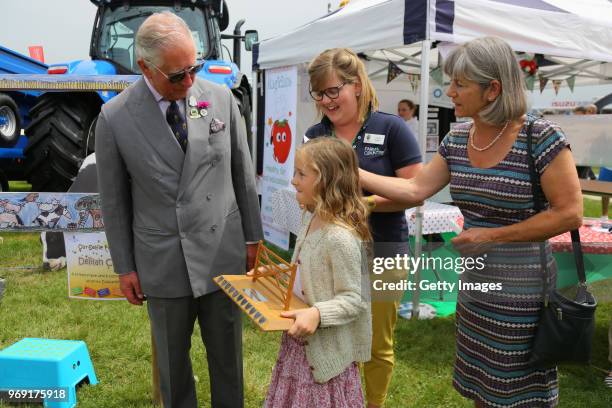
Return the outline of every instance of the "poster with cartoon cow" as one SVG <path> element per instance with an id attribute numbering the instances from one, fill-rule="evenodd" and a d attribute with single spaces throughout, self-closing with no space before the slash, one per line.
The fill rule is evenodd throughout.
<path id="1" fill-rule="evenodd" d="M 295 134 L 296 124 L 297 94 L 297 83 L 298 79 L 297 66 L 266 70 L 266 88 L 265 113 L 266 123 L 264 135 L 264 148 L 262 190 L 262 219 L 265 239 L 270 242 L 284 249 L 289 249 L 289 232 L 283 227 L 276 223 L 273 213 L 272 197 L 275 192 L 281 189 L 293 190 L 291 179 L 293 175 L 294 155 L 296 144 Z"/>
<path id="2" fill-rule="evenodd" d="M 0 231 L 29 231 L 70 230 L 102 231 L 104 227 L 102 219 L 99 198 L 97 194 L 81 193 L 47 193 L 26 192 L 22 193 L 0 193 Z"/>

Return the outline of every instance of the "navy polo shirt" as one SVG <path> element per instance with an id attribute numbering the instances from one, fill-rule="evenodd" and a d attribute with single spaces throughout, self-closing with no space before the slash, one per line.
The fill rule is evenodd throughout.
<path id="1" fill-rule="evenodd" d="M 359 161 L 359 167 L 367 171 L 384 176 L 395 176 L 395 170 L 422 161 L 419 147 L 415 136 L 403 120 L 395 115 L 375 111 L 370 113 L 353 141 L 353 146 Z M 398 212 L 373 212 L 369 218 L 371 231 L 375 242 L 406 242 L 408 238 L 408 231 L 404 211 Z M 322 121 L 307 130 L 305 136 L 309 139 L 325 136 L 330 136 L 334 134 L 332 123 L 324 116 Z M 364 190 L 364 196 L 372 194 Z"/>

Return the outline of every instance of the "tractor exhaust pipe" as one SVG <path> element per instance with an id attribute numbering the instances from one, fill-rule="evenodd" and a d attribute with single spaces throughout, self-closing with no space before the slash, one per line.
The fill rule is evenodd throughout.
<path id="1" fill-rule="evenodd" d="M 241 56 L 241 43 L 242 39 L 241 30 L 242 25 L 245 23 L 245 19 L 240 19 L 236 24 L 233 33 L 233 60 L 236 65 L 240 70 Z"/>

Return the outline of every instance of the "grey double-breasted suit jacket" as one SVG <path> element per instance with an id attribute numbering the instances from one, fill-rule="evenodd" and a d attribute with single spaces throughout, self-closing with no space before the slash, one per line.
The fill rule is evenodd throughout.
<path id="1" fill-rule="evenodd" d="M 230 90 L 197 78 L 187 97 L 194 96 L 196 100 L 209 102 L 208 115 L 191 119 L 187 105 L 188 147 L 186 155 L 176 141 L 146 82 L 142 78 L 103 106 L 96 125 L 96 157 L 104 223 L 115 271 L 120 274 L 137 271 L 143 292 L 148 296 L 163 297 L 199 296 L 218 290 L 211 278 L 221 274 L 239 274 L 245 271 L 245 242 L 262 239 L 259 204 L 255 186 L 254 172 L 238 107 Z M 225 129 L 211 134 L 212 119 L 224 122 Z"/>

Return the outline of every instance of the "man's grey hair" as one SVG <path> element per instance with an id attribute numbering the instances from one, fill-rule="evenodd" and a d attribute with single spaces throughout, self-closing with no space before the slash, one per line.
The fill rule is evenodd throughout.
<path id="1" fill-rule="evenodd" d="M 495 37 L 483 37 L 464 43 L 453 50 L 444 63 L 444 72 L 454 79 L 462 79 L 478 83 L 484 91 L 490 86 L 492 80 L 498 80 L 501 84 L 501 92 L 499 96 L 479 113 L 480 118 L 486 123 L 494 125 L 501 125 L 510 120 L 518 119 L 526 113 L 527 105 L 523 75 L 514 53 L 509 45 L 504 41 Z"/>
<path id="2" fill-rule="evenodd" d="M 191 31 L 183 19 L 169 11 L 152 14 L 143 23 L 137 32 L 135 42 L 136 58 L 144 60 L 145 64 L 151 63 L 157 66 L 161 65 L 160 57 L 161 51 L 171 48 L 181 41 L 193 41 Z"/>

